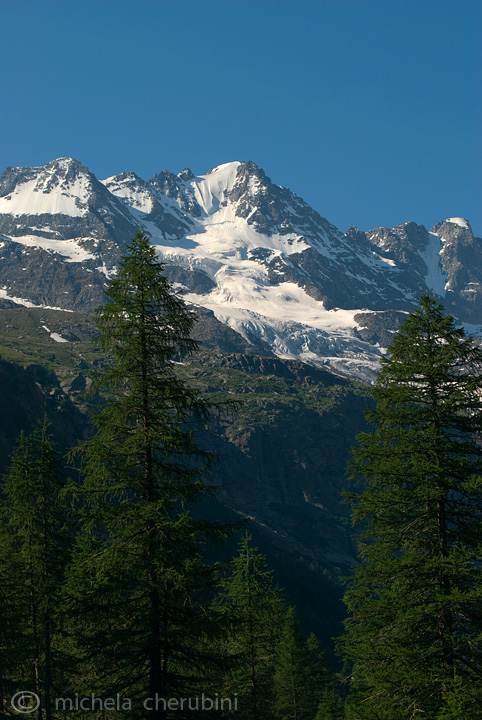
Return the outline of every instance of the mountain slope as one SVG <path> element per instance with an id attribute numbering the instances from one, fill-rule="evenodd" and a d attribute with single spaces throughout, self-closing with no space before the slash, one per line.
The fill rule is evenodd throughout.
<path id="1" fill-rule="evenodd" d="M 166 274 L 189 302 L 206 309 L 249 343 L 262 343 L 280 357 L 298 359 L 366 379 L 373 378 L 380 356 L 403 313 L 413 308 L 424 289 L 435 293 L 462 322 L 476 325 L 467 329 L 479 334 L 482 314 L 482 241 L 473 235 L 468 222 L 456 217 L 437 224 L 430 232 L 414 223 L 364 232 L 354 227 L 344 234 L 288 189 L 276 185 L 253 162 L 230 162 L 197 177 L 187 168 L 177 175 L 165 170 L 146 181 L 127 171 L 101 182 L 77 161 L 64 157 L 41 168 L 7 168 L 0 183 L 0 296 L 12 302 L 87 311 L 100 304 L 106 278 L 111 274 L 129 239 L 140 229 L 147 231 L 166 265 Z"/>
<path id="2" fill-rule="evenodd" d="M 218 346 L 213 350 L 204 349 L 176 367 L 179 374 L 188 384 L 195 385 L 217 402 L 236 399 L 240 403 L 236 412 L 213 414 L 211 432 L 203 432 L 198 441 L 220 457 L 210 478 L 218 502 L 203 509 L 203 514 L 223 515 L 232 520 L 248 516 L 252 519 L 248 527 L 278 573 L 279 582 L 286 588 L 291 603 L 296 601 L 310 628 L 318 631 L 327 641 L 337 633 L 337 625 L 343 615 L 338 577 L 347 574 L 356 554 L 348 528 L 347 509 L 340 504 L 340 489 L 345 483 L 345 468 L 356 434 L 365 427 L 362 414 L 367 402 L 365 389 L 323 370 L 299 362 L 281 360 L 272 356 L 247 355 L 248 347 L 236 347 L 236 334 L 218 323 Z M 38 308 L 11 307 L 0 310 L 0 402 L 0 472 L 5 469 L 9 453 L 22 427 L 27 432 L 47 412 L 63 454 L 93 430 L 86 411 L 95 409 L 99 396 L 84 393 L 90 388 L 92 372 L 106 361 L 94 338 L 92 315 Z M 196 335 L 206 337 L 207 324 L 217 322 L 204 312 L 196 327 Z M 318 610 L 323 597 L 323 614 Z"/>

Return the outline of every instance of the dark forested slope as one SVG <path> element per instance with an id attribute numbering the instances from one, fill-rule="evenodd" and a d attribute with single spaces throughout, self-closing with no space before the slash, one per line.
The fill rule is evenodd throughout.
<path id="1" fill-rule="evenodd" d="M 346 574 L 355 556 L 345 508 L 340 501 L 341 488 L 346 484 L 346 465 L 357 434 L 364 426 L 363 413 L 367 401 L 364 387 L 322 370 L 296 361 L 284 361 L 269 355 L 247 354 L 241 339 L 207 314 L 202 316 L 195 332 L 205 340 L 199 352 L 178 367 L 182 376 L 218 401 L 239 400 L 239 410 L 213 417 L 209 431 L 203 434 L 202 443 L 220 456 L 212 477 L 217 497 L 217 511 L 237 518 L 243 516 L 251 518 L 251 530 L 277 572 L 277 577 L 309 626 L 328 638 L 338 633 L 336 625 L 341 616 L 339 577 Z M 4 358 L 0 363 L 0 466 L 5 468 L 10 450 L 21 429 L 30 430 L 34 422 L 47 413 L 61 448 L 66 451 L 92 430 L 88 414 L 99 399 L 85 394 L 91 384 L 91 373 L 105 361 L 95 342 L 90 316 L 42 309 L 6 308 L 0 311 L 0 355 Z M 69 341 L 58 342 L 59 336 Z"/>

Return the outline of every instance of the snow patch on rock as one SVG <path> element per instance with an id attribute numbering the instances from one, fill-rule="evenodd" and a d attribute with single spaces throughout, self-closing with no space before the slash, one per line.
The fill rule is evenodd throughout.
<path id="1" fill-rule="evenodd" d="M 449 218 L 445 221 L 459 226 L 465 229 L 470 229 L 469 223 L 466 219 L 458 217 L 452 217 L 454 218 Z"/>
<path id="2" fill-rule="evenodd" d="M 425 281 L 429 290 L 441 297 L 445 297 L 447 280 L 447 275 L 442 269 L 440 256 L 443 250 L 443 239 L 433 233 L 429 233 L 429 241 L 426 247 L 420 254 L 427 267 L 427 273 L 425 277 Z"/>

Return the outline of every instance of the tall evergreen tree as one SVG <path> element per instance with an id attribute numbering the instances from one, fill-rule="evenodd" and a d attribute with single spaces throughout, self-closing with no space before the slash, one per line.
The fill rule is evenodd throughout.
<path id="1" fill-rule="evenodd" d="M 334 679 L 324 689 L 320 700 L 314 720 L 344 720 L 345 716 L 344 702 Z"/>
<path id="2" fill-rule="evenodd" d="M 225 680 L 225 693 L 238 695 L 238 707 L 237 716 L 242 720 L 268 720 L 274 717 L 274 679 L 276 648 L 279 639 L 285 612 L 285 605 L 280 591 L 274 584 L 272 571 L 268 568 L 265 558 L 252 544 L 252 537 L 247 533 L 239 545 L 239 553 L 234 560 L 230 576 L 226 579 L 221 601 L 227 612 L 230 623 L 230 630 L 225 640 L 226 663 L 228 670 Z"/>
<path id="3" fill-rule="evenodd" d="M 223 538 L 227 529 L 221 524 L 194 519 L 189 510 L 207 491 L 202 480 L 213 459 L 197 446 L 194 429 L 208 418 L 212 407 L 198 390 L 187 386 L 180 377 L 175 361 L 195 350 L 198 344 L 189 337 L 196 318 L 171 288 L 147 236 L 139 232 L 106 290 L 107 302 L 96 314 L 102 346 L 113 360 L 97 380 L 108 400 L 94 418 L 98 429 L 96 435 L 80 448 L 83 464 L 84 521 L 69 579 L 68 596 L 74 617 L 78 618 L 75 630 L 80 661 L 79 683 L 100 693 L 119 692 L 140 700 L 154 699 L 140 716 L 158 720 L 167 716 L 162 702 L 157 708 L 155 699 L 194 692 L 210 672 L 202 637 L 213 629 L 207 609 L 216 568 L 205 565 L 203 554 L 206 542 Z"/>
<path id="4" fill-rule="evenodd" d="M 29 665 L 28 605 L 24 593 L 19 592 L 19 578 L 23 577 L 23 566 L 17 554 L 17 547 L 15 538 L 9 527 L 9 510 L 3 497 L 0 507 L 0 711 L 8 705 L 8 701 L 17 691 L 22 672 Z"/>
<path id="5" fill-rule="evenodd" d="M 39 423 L 30 436 L 26 437 L 22 434 L 12 456 L 10 468 L 3 480 L 0 537 L 0 574 L 2 581 L 3 618 L 0 633 L 0 667 L 4 686 L 12 696 L 15 689 L 34 690 L 41 700 L 35 716 L 40 720 L 53 718 L 53 690 L 61 690 L 65 677 L 65 658 L 60 648 L 58 639 L 62 626 L 60 607 L 61 590 L 69 549 L 69 535 L 67 523 L 67 509 L 63 497 L 64 481 L 55 445 L 46 419 Z"/>
<path id="6" fill-rule="evenodd" d="M 350 718 L 377 720 L 401 720 L 422 717 L 432 720 L 461 720 L 460 702 L 482 702 L 482 585 L 479 578 L 482 559 L 482 450 L 479 437 L 482 429 L 482 353 L 435 300 L 426 293 L 415 312 L 410 314 L 393 340 L 389 358 L 384 361 L 373 394 L 377 406 L 368 413 L 375 430 L 360 436 L 360 445 L 354 455 L 354 472 L 365 480 L 365 489 L 359 494 L 350 494 L 354 522 L 363 524 L 359 563 L 345 597 L 351 615 L 340 647 L 353 664 Z"/>
<path id="7" fill-rule="evenodd" d="M 329 688 L 334 686 L 334 678 L 333 674 L 329 668 L 324 652 L 317 637 L 311 632 L 305 641 L 305 645 L 308 665 L 307 670 L 307 696 L 309 707 L 315 711 L 319 706 L 320 700 Z M 314 717 L 315 712 L 311 712 L 311 718 Z"/>
<path id="8" fill-rule="evenodd" d="M 313 720 L 322 696 L 324 687 L 328 678 L 328 674 L 318 642 L 316 638 L 312 633 L 307 640 L 301 630 L 294 608 L 289 608 L 285 617 L 276 651 L 274 683 L 274 690 L 276 715 L 279 720 Z"/>

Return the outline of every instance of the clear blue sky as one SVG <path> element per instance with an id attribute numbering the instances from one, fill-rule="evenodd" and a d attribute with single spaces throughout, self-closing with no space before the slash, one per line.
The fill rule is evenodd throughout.
<path id="1" fill-rule="evenodd" d="M 41 165 L 59 156 L 74 156 L 101 178 L 130 169 L 146 179 L 165 168 L 177 172 L 188 165 L 197 175 L 230 160 L 254 160 L 275 182 L 289 187 L 344 231 L 353 223 L 365 230 L 380 225 L 392 226 L 410 219 L 430 227 L 437 221 L 454 215 L 468 217 L 476 233 L 482 236 L 482 1 L 476 0 L 77 0 L 0 0 L 1 52 L 0 171 L 7 166 Z"/>

